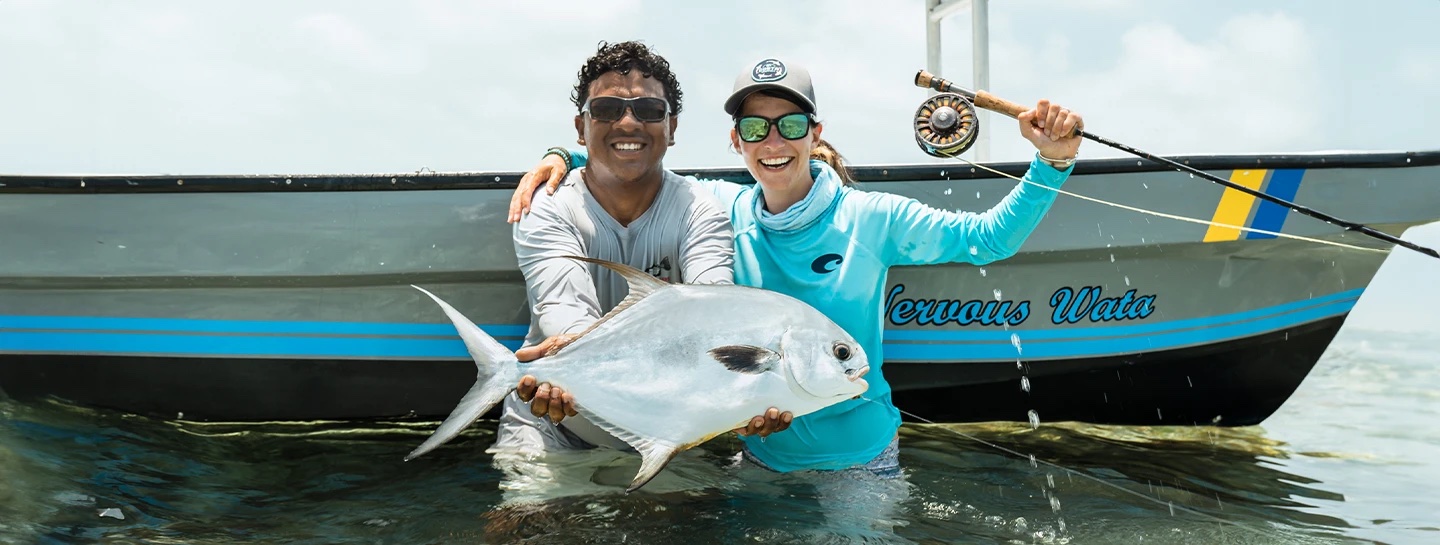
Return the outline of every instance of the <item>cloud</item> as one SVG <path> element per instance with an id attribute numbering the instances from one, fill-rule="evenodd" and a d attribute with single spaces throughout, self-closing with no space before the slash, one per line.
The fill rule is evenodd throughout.
<path id="1" fill-rule="evenodd" d="M 1314 91 L 1323 87 L 1322 65 L 1316 57 L 1313 37 L 1300 21 L 1282 12 L 1237 15 L 1199 38 L 1190 37 L 1168 22 L 1146 22 L 1135 25 L 1119 36 L 1119 52 L 1113 63 L 1073 70 L 1065 41 L 1051 41 L 1040 48 L 1012 38 L 995 52 L 1001 66 L 1029 68 L 1007 71 L 1003 81 L 1021 96 L 1048 96 L 1083 113 L 1092 132 L 1159 153 L 1226 153 L 1291 151 L 1316 145 L 1326 111 L 1323 95 Z M 1007 155 L 1028 154 L 1028 144 L 1011 141 L 1000 145 Z M 1085 153 L 1089 156 L 1117 156 L 1123 153 L 1087 143 Z"/>
<path id="2" fill-rule="evenodd" d="M 1440 87 L 1440 48 L 1428 50 L 1416 50 L 1403 52 L 1396 55 L 1395 66 L 1395 75 L 1398 80 L 1406 84 L 1425 87 L 1433 89 Z"/>

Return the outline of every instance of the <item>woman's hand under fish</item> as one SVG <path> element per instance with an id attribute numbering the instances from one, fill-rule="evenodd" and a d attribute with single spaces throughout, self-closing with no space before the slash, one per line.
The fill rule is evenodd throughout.
<path id="1" fill-rule="evenodd" d="M 517 395 L 521 400 L 530 404 L 532 414 L 537 417 L 543 417 L 548 415 L 552 422 L 558 424 L 564 417 L 577 415 L 574 397 L 560 387 L 546 383 L 536 384 L 537 380 L 532 375 L 525 375 L 520 381 L 516 389 Z"/>
<path id="2" fill-rule="evenodd" d="M 740 435 L 758 435 L 763 438 L 773 433 L 783 431 L 788 428 L 793 420 L 793 415 L 790 411 L 781 412 L 776 408 L 772 407 L 763 415 L 752 418 L 747 426 L 733 430 Z"/>

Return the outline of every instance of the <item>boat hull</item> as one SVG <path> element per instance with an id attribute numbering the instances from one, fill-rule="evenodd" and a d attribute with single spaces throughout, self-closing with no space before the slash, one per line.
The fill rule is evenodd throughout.
<path id="1" fill-rule="evenodd" d="M 516 173 L 458 175 L 189 177 L 0 177 L 0 232 L 26 234 L 0 240 L 0 389 L 18 400 L 52 396 L 75 402 L 171 418 L 218 420 L 288 420 L 437 417 L 447 414 L 474 379 L 474 367 L 444 314 L 410 285 L 421 285 L 449 301 L 507 346 L 520 346 L 529 312 L 504 217 Z M 1040 419 L 1126 424 L 1245 425 L 1263 421 L 1300 385 L 1388 255 L 1388 246 L 1187 176 L 1126 160 L 1098 160 L 1080 164 L 1064 190 L 1167 214 L 1247 227 L 1246 231 L 1157 217 L 1062 195 L 1017 256 L 991 265 L 952 264 L 893 268 L 886 282 L 884 368 L 898 406 L 917 417 L 949 422 Z M 1440 152 L 1182 158 L 1197 168 L 1393 234 L 1440 219 Z M 1000 200 L 1015 183 L 982 171 L 919 165 L 858 168 L 863 189 L 895 192 L 944 209 L 983 210 Z M 1366 250 L 1274 237 L 1275 232 L 1339 242 Z M 710 170 L 700 175 L 743 180 L 744 171 Z M 1002 171 L 1022 174 L 1025 164 L 1001 164 Z"/>

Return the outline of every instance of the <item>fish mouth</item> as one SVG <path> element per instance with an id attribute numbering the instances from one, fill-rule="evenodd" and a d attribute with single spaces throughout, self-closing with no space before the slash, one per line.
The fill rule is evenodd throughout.
<path id="1" fill-rule="evenodd" d="M 871 368 L 867 365 L 857 369 L 850 369 L 845 372 L 848 379 L 852 382 L 858 381 L 868 373 Z"/>

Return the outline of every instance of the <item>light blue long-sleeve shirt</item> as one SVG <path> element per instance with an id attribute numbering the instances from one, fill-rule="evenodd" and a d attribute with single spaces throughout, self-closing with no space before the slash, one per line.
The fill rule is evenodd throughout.
<path id="1" fill-rule="evenodd" d="M 860 399 L 852 399 L 795 419 L 788 430 L 761 439 L 755 436 L 741 437 L 749 451 L 766 465 L 779 471 L 850 468 L 868 463 L 890 444 L 902 421 L 891 399 L 891 388 L 883 374 L 883 318 L 888 272 L 891 266 L 963 262 L 981 265 L 1013 256 L 1044 217 L 1058 193 L 1023 182 L 993 208 L 982 213 L 941 211 L 913 199 L 887 193 L 865 191 L 843 186 L 836 172 L 827 163 L 811 160 L 810 167 L 815 183 L 805 199 L 775 217 L 763 212 L 763 192 L 759 186 L 709 180 L 696 180 L 711 190 L 728 209 L 735 237 L 735 283 L 781 292 L 808 303 L 842 327 L 860 343 L 870 360 L 869 389 Z M 1072 169 L 1059 171 L 1035 157 L 1023 179 L 1050 188 L 1060 188 Z M 585 156 L 571 152 L 576 161 L 584 161 Z"/>

